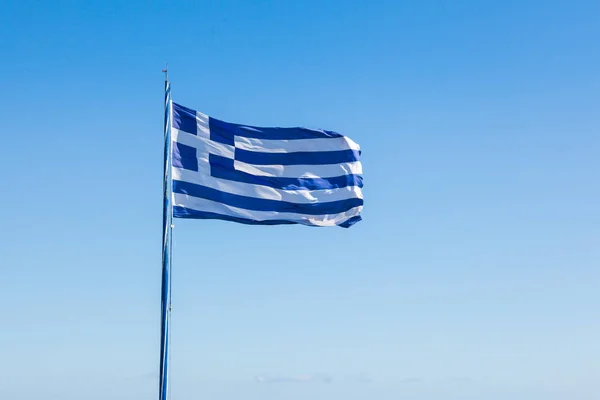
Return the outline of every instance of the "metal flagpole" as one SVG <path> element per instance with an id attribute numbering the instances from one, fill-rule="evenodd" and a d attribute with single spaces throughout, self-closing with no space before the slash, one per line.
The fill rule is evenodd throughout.
<path id="1" fill-rule="evenodd" d="M 170 278 L 171 272 L 172 216 L 171 194 L 172 190 L 171 183 L 171 124 L 172 110 L 170 86 L 168 79 L 168 64 L 163 71 L 165 74 L 165 94 L 164 117 L 164 162 L 163 197 L 163 243 L 162 266 L 161 309 L 161 334 L 160 357 L 159 386 L 159 400 L 167 400 L 168 396 L 168 375 L 169 353 L 169 336 L 171 305 L 171 289 Z"/>

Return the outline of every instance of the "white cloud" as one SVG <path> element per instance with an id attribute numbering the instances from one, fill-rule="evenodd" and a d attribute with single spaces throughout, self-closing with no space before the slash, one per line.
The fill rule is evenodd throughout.
<path id="1" fill-rule="evenodd" d="M 407 384 L 421 383 L 422 381 L 422 379 L 421 378 L 411 377 L 410 378 L 406 378 L 401 380 L 400 383 Z"/>
<path id="2" fill-rule="evenodd" d="M 254 377 L 254 381 L 261 383 L 325 383 L 329 383 L 333 380 L 329 375 L 325 374 L 307 374 L 291 376 L 271 376 L 263 374 Z"/>

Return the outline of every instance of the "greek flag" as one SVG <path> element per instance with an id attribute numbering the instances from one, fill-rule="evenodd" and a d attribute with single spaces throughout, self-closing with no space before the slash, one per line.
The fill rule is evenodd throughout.
<path id="1" fill-rule="evenodd" d="M 296 128 L 257 127 L 226 122 L 171 102 L 170 126 L 171 130 L 172 201 L 174 218 L 217 219 L 257 225 L 300 224 L 312 226 L 334 226 L 349 227 L 360 220 L 363 203 L 360 147 L 349 138 L 331 131 Z"/>

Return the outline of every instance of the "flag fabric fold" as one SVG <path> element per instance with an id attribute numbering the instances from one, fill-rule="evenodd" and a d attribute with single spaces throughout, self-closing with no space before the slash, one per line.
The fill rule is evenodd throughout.
<path id="1" fill-rule="evenodd" d="M 360 147 L 350 139 L 336 132 L 301 128 L 271 128 L 242 125 L 222 121 L 172 102 L 171 134 L 172 186 L 173 216 L 179 218 L 206 219 L 218 219 L 247 224 L 265 225 L 298 224 L 313 226 L 335 226 L 348 227 L 361 220 L 363 204 L 363 185 Z"/>

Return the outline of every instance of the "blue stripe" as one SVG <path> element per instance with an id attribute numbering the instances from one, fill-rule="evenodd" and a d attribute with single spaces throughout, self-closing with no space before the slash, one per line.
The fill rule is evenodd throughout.
<path id="1" fill-rule="evenodd" d="M 182 106 L 178 104 L 173 102 L 173 109 L 172 113 L 173 115 L 173 119 L 172 123 L 174 128 L 183 131 L 187 132 L 191 134 L 197 135 L 197 128 L 196 111 Z"/>
<path id="2" fill-rule="evenodd" d="M 271 225 L 292 224 L 296 224 L 298 223 L 286 220 L 274 220 L 258 221 L 249 219 L 241 218 L 215 213 L 196 210 L 180 206 L 174 206 L 173 211 L 175 217 L 179 218 L 198 219 L 218 219 L 252 225 Z"/>
<path id="3" fill-rule="evenodd" d="M 303 152 L 279 153 L 267 153 L 251 151 L 235 148 L 235 159 L 242 162 L 257 165 L 317 165 L 336 164 L 359 161 L 360 152 L 355 150 L 327 151 Z"/>
<path id="4" fill-rule="evenodd" d="M 235 141 L 234 137 L 235 135 L 234 131 L 230 129 L 229 124 L 223 122 L 209 117 L 209 121 L 210 139 L 214 141 L 228 145 L 233 146 L 235 145 Z"/>
<path id="5" fill-rule="evenodd" d="M 276 140 L 288 140 L 342 137 L 344 136 L 335 132 L 323 130 L 316 130 L 299 127 L 289 128 L 263 127 L 257 127 L 253 126 L 236 124 L 223 121 L 209 117 L 209 126 L 211 134 L 211 139 L 226 144 L 233 145 L 235 136 L 250 138 Z"/>
<path id="6" fill-rule="evenodd" d="M 324 202 L 308 204 L 303 204 L 237 195 L 224 192 L 204 186 L 182 181 L 173 180 L 173 192 L 188 195 L 213 201 L 231 206 L 249 210 L 264 211 L 268 211 L 314 215 L 327 215 L 343 213 L 353 208 L 363 204 L 363 200 L 358 198 L 352 198 L 330 202 Z"/>
<path id="7" fill-rule="evenodd" d="M 258 176 L 233 169 L 233 160 L 228 158 L 211 154 L 209 155 L 210 169 L 210 173 L 212 177 L 239 182 L 266 186 L 278 189 L 293 190 L 318 190 L 333 189 L 354 186 L 363 187 L 363 180 L 362 176 L 352 174 L 335 177 L 321 178 L 303 178 Z"/>
<path id="8" fill-rule="evenodd" d="M 355 224 L 356 223 L 362 220 L 362 217 L 359 215 L 352 217 L 338 225 L 338 226 L 346 228 L 348 228 Z"/>
<path id="9" fill-rule="evenodd" d="M 299 222 L 284 220 L 268 220 L 260 221 L 236 217 L 215 213 L 196 210 L 180 206 L 174 206 L 173 211 L 173 216 L 177 218 L 198 219 L 215 219 L 228 221 L 251 225 L 280 225 L 299 224 Z M 351 226 L 355 223 L 361 220 L 360 216 L 355 216 L 337 226 L 347 228 Z M 316 225 L 308 225 L 312 227 Z M 349 221 L 353 222 L 348 223 Z"/>
<path id="10" fill-rule="evenodd" d="M 172 165 L 175 167 L 182 168 L 195 171 L 199 170 L 198 166 L 197 151 L 195 147 L 188 146 L 177 142 L 173 142 L 172 147 Z"/>

